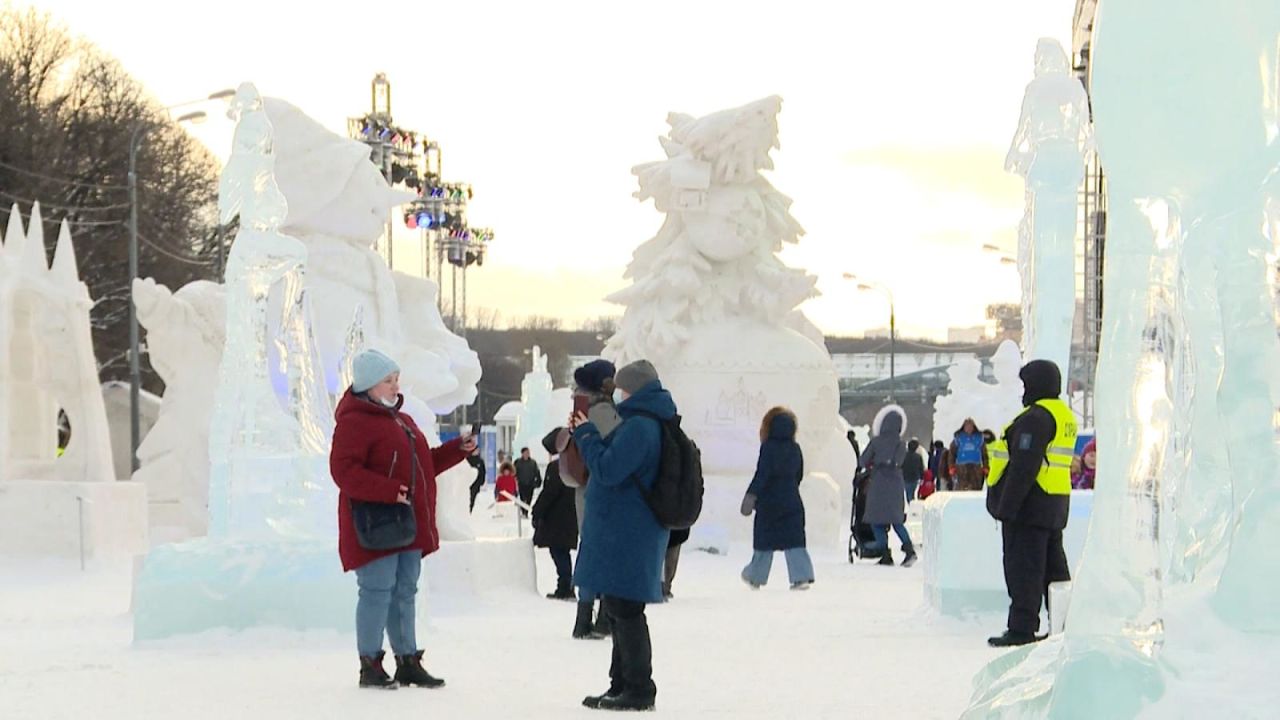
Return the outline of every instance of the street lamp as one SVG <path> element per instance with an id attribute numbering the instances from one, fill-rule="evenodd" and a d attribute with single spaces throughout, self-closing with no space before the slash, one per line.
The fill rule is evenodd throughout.
<path id="1" fill-rule="evenodd" d="M 890 313 L 890 375 L 889 398 L 890 403 L 895 400 L 896 382 L 896 314 L 894 298 L 891 290 L 887 287 L 878 283 L 859 281 L 857 277 L 850 273 L 844 273 L 843 278 L 857 282 L 856 288 L 861 291 L 873 291 L 882 293 L 888 298 Z"/>
<path id="2" fill-rule="evenodd" d="M 139 147 L 146 134 L 156 126 L 139 119 L 134 125 L 130 140 L 129 151 L 128 187 L 130 210 L 129 233 L 129 289 L 130 295 L 129 316 L 130 366 L 130 449 L 131 471 L 136 472 L 140 466 L 137 453 L 140 442 L 140 396 L 141 382 L 139 328 L 133 284 L 138 277 L 138 217 L 136 160 Z M 176 118 L 176 123 L 200 123 L 208 117 L 205 111 L 193 111 Z M 222 90 L 208 95 L 208 100 L 216 100 L 234 96 L 234 90 Z M 167 111 L 205 101 L 198 99 L 163 108 Z"/>

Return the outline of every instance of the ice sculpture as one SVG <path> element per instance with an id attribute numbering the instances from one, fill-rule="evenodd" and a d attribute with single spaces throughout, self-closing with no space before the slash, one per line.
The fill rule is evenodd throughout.
<path id="1" fill-rule="evenodd" d="M 667 218 L 656 236 L 637 248 L 626 274 L 633 284 L 608 299 L 627 307 L 616 334 L 608 342 L 604 355 L 620 365 L 642 357 L 651 360 L 674 395 L 687 429 L 702 448 L 704 472 L 724 478 L 725 497 L 717 500 L 709 483 L 709 502 L 730 504 L 735 512 L 742 490 L 736 485 L 753 472 L 759 446 L 758 423 L 771 405 L 785 405 L 795 410 L 808 469 L 838 479 L 843 487 L 853 475 L 854 457 L 838 415 L 839 398 L 836 374 L 820 333 L 796 307 L 816 294 L 814 277 L 784 264 L 777 255 L 785 243 L 796 243 L 803 230 L 789 212 L 791 201 L 767 181 L 760 171 L 773 168 L 770 152 L 776 147 L 781 99 L 775 96 L 699 118 L 677 113 L 668 116 L 669 134 L 660 140 L 668 159 L 636 166 L 640 200 L 650 199 Z M 811 534 L 825 542 L 825 529 Z"/>
<path id="2" fill-rule="evenodd" d="M 93 303 L 78 272 L 70 231 L 65 220 L 61 225 L 52 268 L 47 261 L 40 206 L 36 204 L 30 209 L 31 224 L 24 231 L 20 208 L 15 204 L 10 211 L 8 228 L 0 242 L 0 480 L 114 481 L 111 443 L 90 332 L 89 315 Z M 72 431 L 65 452 L 58 457 L 58 409 L 65 411 Z"/>
<path id="3" fill-rule="evenodd" d="M 1068 372 L 1075 306 L 1075 249 L 1078 191 L 1083 176 L 1086 157 L 1093 145 L 1088 96 L 1080 80 L 1073 75 L 1065 51 L 1055 39 L 1040 38 L 1035 53 L 1035 77 L 1026 88 L 1018 127 L 1006 160 L 1006 169 L 1025 178 L 1027 212 L 1019 228 L 1018 264 L 1023 286 L 1024 353 L 1027 359 L 1049 359 L 1057 364 L 1065 377 Z"/>
<path id="4" fill-rule="evenodd" d="M 306 251 L 305 291 L 312 308 L 312 329 L 327 389 L 334 399 L 349 386 L 343 375 L 354 316 L 360 315 L 360 343 L 386 351 L 401 364 L 405 409 L 434 440 L 437 430 L 436 413 L 446 413 L 474 399 L 480 374 L 480 362 L 465 340 L 447 330 L 436 305 L 437 287 L 431 280 L 390 272 L 371 246 L 383 228 L 387 209 L 403 199 L 403 193 L 393 192 L 369 160 L 367 145 L 333 134 L 284 101 L 266 98 L 263 107 L 274 130 L 273 149 L 275 181 L 287 204 L 281 232 L 301 241 Z M 181 413 L 192 428 L 207 428 L 213 411 L 212 387 L 204 370 L 181 362 L 164 375 L 167 386 L 201 388 L 199 393 L 184 394 Z M 450 472 L 440 477 L 441 532 L 444 539 L 461 540 L 471 538 L 465 503 L 447 500 L 454 494 L 466 497 L 464 472 Z M 151 458 L 191 458 L 196 438 L 164 433 L 146 439 L 141 479 L 178 478 L 169 467 L 148 469 Z M 173 324 L 155 326 L 145 318 L 148 344 L 179 348 L 187 346 L 190 327 Z M 207 465 L 193 462 L 186 466 L 179 485 L 191 489 L 200 487 Z M 221 295 L 205 297 L 198 307 L 204 321 L 223 312 Z M 191 507 L 205 502 L 205 489 L 182 500 Z M 192 297 L 187 286 L 173 295 Z M 274 378 L 279 388 L 287 386 L 282 376 Z"/>
<path id="5" fill-rule="evenodd" d="M 264 109 L 276 131 L 276 178 L 289 206 L 280 230 L 302 241 L 308 252 L 307 288 L 319 322 L 313 327 L 331 393 L 341 393 L 337 380 L 349 323 L 357 306 L 363 308 L 365 341 L 395 357 L 402 369 L 401 382 L 405 395 L 422 400 L 436 413 L 445 413 L 475 400 L 480 373 L 479 357 L 445 327 L 436 305 L 437 285 L 430 280 L 392 272 L 372 247 L 385 228 L 388 210 L 412 198 L 412 194 L 392 190 L 369 158 L 369 146 L 329 131 L 289 102 L 267 97 Z"/>
<path id="6" fill-rule="evenodd" d="M 307 252 L 301 242 L 279 231 L 289 208 L 274 179 L 273 129 L 254 86 L 245 83 L 238 91 L 229 113 L 237 120 L 231 156 L 220 180 L 219 206 L 222 223 L 230 223 L 238 213 L 241 222 L 227 264 L 226 344 L 221 362 L 210 433 L 209 523 L 211 537 L 273 535 L 332 535 L 332 510 L 336 494 L 327 476 L 328 443 L 332 432 L 332 412 L 314 352 L 304 282 Z"/>
<path id="7" fill-rule="evenodd" d="M 1098 7 L 1093 42 L 1093 110 L 1101 163 L 1108 174 L 1108 240 L 1105 259 L 1106 314 L 1097 386 L 1099 445 L 1106 450 L 1097 479 L 1094 515 L 1062 639 L 994 662 L 980 679 L 969 717 L 1134 717 L 1141 709 L 1161 718 L 1182 712 L 1162 699 L 1168 685 L 1196 683 L 1255 634 L 1280 632 L 1274 605 L 1280 571 L 1280 499 L 1274 419 L 1278 395 L 1273 370 L 1280 362 L 1268 274 L 1274 239 L 1266 237 L 1266 189 L 1280 171 L 1280 5 L 1268 0 L 1241 0 L 1212 4 L 1183 0 L 1109 0 Z M 1219 683 L 1212 689 L 1216 713 L 1233 716 L 1234 691 Z M 1195 636 L 1212 612 L 1226 622 L 1213 636 Z M 1226 445 L 1226 457 L 1204 458 L 1216 443 Z"/>
<path id="8" fill-rule="evenodd" d="M 542 446 L 541 440 L 551 430 L 564 425 L 572 409 L 572 397 L 569 388 L 554 389 L 551 376 L 547 369 L 547 357 L 536 344 L 531 351 L 532 369 L 521 382 L 521 401 L 515 411 L 515 433 L 511 445 L 513 454 L 518 454 L 522 448 L 529 447 L 531 456 L 543 466 L 551 459 Z"/>
<path id="9" fill-rule="evenodd" d="M 136 279 L 132 285 L 140 323 L 147 329 L 148 358 L 166 384 L 157 421 L 137 450 L 141 466 L 132 478 L 146 484 L 153 515 L 152 525 L 177 529 L 174 539 L 204 535 L 208 529 L 209 453 L 209 432 L 218 376 L 226 335 L 224 286 L 208 281 L 194 281 L 174 293 L 150 279 Z"/>
<path id="10" fill-rule="evenodd" d="M 1019 375 L 1022 364 L 1022 355 L 1013 341 L 1005 340 L 998 348 L 992 359 L 995 384 L 988 384 L 980 379 L 981 365 L 977 359 L 967 358 L 958 361 L 948 369 L 948 394 L 936 398 L 934 409 L 934 437 L 949 442 L 951 433 L 960 428 L 966 418 L 972 417 L 980 429 L 991 429 L 997 433 L 1023 410 L 1021 399 L 1023 389 Z"/>

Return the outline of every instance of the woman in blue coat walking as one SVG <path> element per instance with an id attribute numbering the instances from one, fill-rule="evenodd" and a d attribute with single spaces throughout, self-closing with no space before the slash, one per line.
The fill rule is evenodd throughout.
<path id="1" fill-rule="evenodd" d="M 751 561 L 742 572 L 742 579 L 755 590 L 767 583 L 775 551 L 784 551 L 792 590 L 806 590 L 814 581 L 814 569 L 806 549 L 804 508 L 799 489 L 804 473 L 802 452 L 796 440 L 797 422 L 794 414 L 786 408 L 776 407 L 767 412 L 760 428 L 761 446 L 756 472 L 743 501 L 742 511 L 745 516 L 755 512 L 753 539 L 754 554 Z"/>

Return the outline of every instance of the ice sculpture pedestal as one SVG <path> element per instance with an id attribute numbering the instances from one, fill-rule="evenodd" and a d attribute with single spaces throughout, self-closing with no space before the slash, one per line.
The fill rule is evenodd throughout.
<path id="1" fill-rule="evenodd" d="M 265 625 L 294 630 L 330 630 L 353 633 L 357 591 L 354 573 L 343 573 L 335 544 L 327 541 L 243 540 L 213 540 L 205 538 L 155 548 L 136 568 L 133 593 L 134 641 L 144 641 L 217 629 L 241 630 Z M 452 603 L 470 604 L 473 599 L 492 593 L 508 596 L 514 592 L 536 593 L 534 551 L 529 538 L 442 543 L 440 550 L 424 559 L 417 606 L 420 621 L 429 609 Z"/>
<path id="2" fill-rule="evenodd" d="M 44 480 L 0 482 L 0 557 L 76 558 L 80 557 L 82 537 L 85 559 L 128 557 L 146 553 L 148 540 L 147 499 L 144 485 L 133 482 L 79 482 Z"/>
<path id="3" fill-rule="evenodd" d="M 1003 577 L 1001 532 L 998 523 L 991 518 L 986 509 L 984 492 L 937 492 L 924 502 L 922 518 L 923 542 L 924 591 L 927 604 L 942 614 L 960 616 L 976 613 L 998 613 L 1008 610 L 1009 601 Z M 1078 568 L 1089 526 L 1093 496 L 1092 491 L 1073 491 L 1068 525 L 1064 533 L 1064 547 L 1073 573 Z"/>

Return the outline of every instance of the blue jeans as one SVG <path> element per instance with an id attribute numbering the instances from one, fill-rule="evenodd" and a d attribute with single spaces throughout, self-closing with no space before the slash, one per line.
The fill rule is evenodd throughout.
<path id="1" fill-rule="evenodd" d="M 888 549 L 888 535 L 889 525 L 876 524 L 871 527 L 876 540 L 874 545 L 866 549 L 871 552 L 884 551 Z M 913 544 L 905 525 L 902 523 L 893 523 L 892 527 L 902 544 L 903 552 L 914 552 Z"/>
<path id="2" fill-rule="evenodd" d="M 356 614 L 357 644 L 360 657 L 374 657 L 381 651 L 384 630 L 395 655 L 410 655 L 417 652 L 416 634 L 415 599 L 422 560 L 421 551 L 415 549 L 379 558 L 355 570 L 359 592 Z"/>
<path id="3" fill-rule="evenodd" d="M 813 565 L 805 547 L 789 548 L 783 551 L 787 566 L 790 583 L 813 582 L 815 578 Z M 756 550 L 749 564 L 744 568 L 742 575 L 745 580 L 753 585 L 765 585 L 768 580 L 775 551 L 764 551 Z"/>

